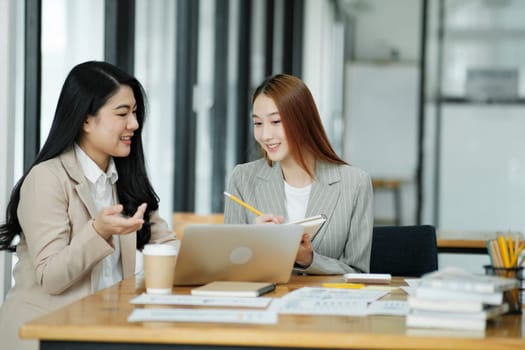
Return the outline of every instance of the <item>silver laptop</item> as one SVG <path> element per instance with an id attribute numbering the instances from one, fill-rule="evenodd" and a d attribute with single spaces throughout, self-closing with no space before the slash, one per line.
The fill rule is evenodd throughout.
<path id="1" fill-rule="evenodd" d="M 253 281 L 262 282 L 285 283 L 289 280 L 304 229 L 301 225 L 274 225 L 270 224 L 254 225 L 237 225 L 218 224 L 214 225 L 190 225 L 186 226 L 177 259 L 174 276 L 174 285 L 198 285 L 216 281 Z"/>

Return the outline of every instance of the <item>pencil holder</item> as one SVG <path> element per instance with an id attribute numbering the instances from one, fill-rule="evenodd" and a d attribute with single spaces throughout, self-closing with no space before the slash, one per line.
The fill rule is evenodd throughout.
<path id="1" fill-rule="evenodd" d="M 493 275 L 501 277 L 512 278 L 518 280 L 518 285 L 516 288 L 509 290 L 503 292 L 503 298 L 504 302 L 508 303 L 509 307 L 509 311 L 506 313 L 513 314 L 522 314 L 522 296 L 524 291 L 523 286 L 523 267 L 506 268 L 500 267 L 496 267 L 489 265 L 484 265 L 485 273 L 487 275 Z"/>

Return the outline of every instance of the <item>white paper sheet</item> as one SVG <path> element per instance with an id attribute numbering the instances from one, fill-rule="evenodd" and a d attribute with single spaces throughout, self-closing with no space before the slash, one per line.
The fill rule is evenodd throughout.
<path id="1" fill-rule="evenodd" d="M 261 324 L 273 324 L 277 323 L 278 319 L 277 313 L 269 311 L 224 310 L 212 309 L 135 309 L 128 318 L 128 322 L 202 322 L 225 323 L 238 323 Z"/>
<path id="2" fill-rule="evenodd" d="M 415 293 L 416 287 L 408 286 L 401 286 L 400 289 L 401 289 L 408 295 L 414 295 Z"/>
<path id="3" fill-rule="evenodd" d="M 371 303 L 368 307 L 367 311 L 368 315 L 386 315 L 403 316 L 408 314 L 409 309 L 407 301 L 395 300 L 378 300 Z"/>
<path id="4" fill-rule="evenodd" d="M 403 280 L 409 285 L 407 286 L 413 287 L 417 287 L 420 283 L 421 278 L 407 278 Z"/>
<path id="5" fill-rule="evenodd" d="M 241 297 L 220 297 L 206 296 L 178 295 L 174 294 L 158 295 L 148 294 L 144 293 L 130 300 L 130 303 L 135 304 L 173 305 L 183 305 L 206 306 L 235 307 L 242 307 L 265 308 L 268 306 L 272 299 L 272 298 L 259 297 L 255 298 Z"/>
<path id="6" fill-rule="evenodd" d="M 367 314 L 367 304 L 389 293 L 384 291 L 373 291 L 346 289 L 304 287 L 287 294 L 279 302 L 279 313 L 286 314 L 306 314 L 329 315 L 364 316 Z"/>

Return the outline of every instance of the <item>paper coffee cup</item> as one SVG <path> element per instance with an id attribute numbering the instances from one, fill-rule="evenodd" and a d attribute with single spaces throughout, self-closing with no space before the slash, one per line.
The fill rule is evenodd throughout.
<path id="1" fill-rule="evenodd" d="M 145 280 L 146 292 L 150 294 L 169 294 L 172 292 L 173 278 L 177 255 L 177 249 L 175 245 L 171 244 L 146 244 L 143 250 L 144 258 Z"/>

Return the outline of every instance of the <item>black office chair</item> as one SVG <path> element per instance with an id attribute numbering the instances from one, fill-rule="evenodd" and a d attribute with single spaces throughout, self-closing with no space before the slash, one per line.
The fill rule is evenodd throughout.
<path id="1" fill-rule="evenodd" d="M 377 226 L 373 228 L 370 269 L 370 273 L 389 273 L 395 276 L 418 277 L 425 273 L 437 270 L 438 265 L 436 235 L 435 228 L 429 225 L 419 225 L 415 226 Z"/>

